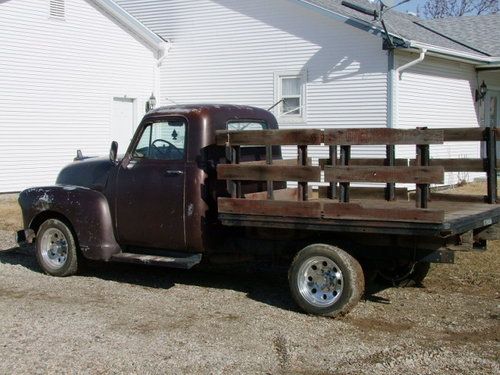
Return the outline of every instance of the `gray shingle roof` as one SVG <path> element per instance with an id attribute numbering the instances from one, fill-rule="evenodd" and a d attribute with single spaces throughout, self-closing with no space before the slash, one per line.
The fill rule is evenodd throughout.
<path id="1" fill-rule="evenodd" d="M 440 19 L 419 21 L 420 24 L 448 37 L 467 45 L 475 48 L 483 52 L 492 56 L 500 56 L 500 14 L 490 14 L 492 15 L 470 16 L 456 17 Z"/>
<path id="2" fill-rule="evenodd" d="M 384 15 L 384 19 L 389 32 L 408 40 L 412 40 L 427 44 L 472 54 L 484 57 L 485 50 L 475 45 L 475 42 L 480 40 L 481 36 L 487 32 L 480 31 L 474 38 L 474 43 L 465 43 L 463 40 L 449 36 L 442 32 L 434 32 L 432 27 L 425 24 L 423 20 L 416 16 L 404 13 L 394 10 L 389 10 Z M 358 19 L 377 27 L 381 27 L 380 21 L 374 21 L 373 17 L 349 8 L 341 4 L 342 0 L 302 0 L 305 2 L 348 17 Z M 376 5 L 366 0 L 346 0 L 369 9 L 375 9 Z M 500 37 L 497 36 L 496 44 L 500 43 Z M 434 20 L 436 25 L 443 20 Z M 474 48 L 469 48 L 461 43 L 468 45 Z M 471 27 L 470 31 L 471 33 L 475 30 Z M 460 44 L 450 39 L 456 39 Z M 474 17 L 461 17 L 464 18 L 476 18 Z M 498 24 L 496 29 L 500 29 Z M 474 50 L 479 49 L 481 52 Z M 470 38 L 462 38 L 470 40 Z"/>

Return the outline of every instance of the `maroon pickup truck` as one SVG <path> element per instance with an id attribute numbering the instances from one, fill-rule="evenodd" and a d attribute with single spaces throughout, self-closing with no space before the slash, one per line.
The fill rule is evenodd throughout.
<path id="1" fill-rule="evenodd" d="M 364 181 L 366 165 L 357 167 L 354 159 L 350 160 L 350 146 L 355 138 L 367 142 L 409 142 L 426 144 L 443 141 L 443 132 L 375 133 L 359 138 L 320 131 L 280 131 L 273 115 L 267 111 L 247 106 L 215 105 L 161 107 L 150 112 L 144 117 L 123 157 L 117 158 L 117 143 L 113 142 L 108 158 L 80 158 L 62 170 L 53 186 L 30 188 L 20 193 L 19 202 L 23 212 L 24 228 L 16 234 L 19 244 L 35 242 L 38 262 L 43 271 L 54 276 L 74 275 L 84 260 L 140 263 L 188 269 L 198 265 L 259 261 L 289 265 L 289 280 L 292 297 L 302 309 L 309 313 L 333 316 L 345 313 L 356 304 L 364 291 L 364 276 L 379 273 L 394 283 L 423 281 L 431 262 L 453 262 L 453 250 L 485 249 L 486 240 L 496 238 L 500 211 L 494 203 L 466 202 L 467 210 L 457 211 L 458 203 L 441 200 L 434 209 L 422 205 L 422 199 L 428 199 L 428 184 L 443 174 L 443 167 L 399 165 L 397 160 L 383 164 L 374 161 L 371 177 L 388 184 L 389 198 L 365 199 L 376 193 L 372 188 L 361 190 L 350 186 L 348 181 Z M 331 159 L 314 167 L 307 155 L 307 144 L 324 145 L 333 140 L 341 141 L 340 164 L 335 165 L 337 150 L 330 146 Z M 406 183 L 409 175 L 416 177 L 419 208 L 411 207 L 411 195 L 402 196 L 394 184 L 400 176 Z M 308 185 L 308 181 L 319 181 L 322 172 L 330 182 L 326 198 Z M 285 161 L 281 156 L 281 145 L 298 145 L 299 160 Z M 297 187 L 286 188 L 285 181 L 297 181 Z"/>

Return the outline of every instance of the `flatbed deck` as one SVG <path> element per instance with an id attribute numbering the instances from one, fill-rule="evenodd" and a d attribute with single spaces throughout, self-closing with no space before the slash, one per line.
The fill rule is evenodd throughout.
<path id="1" fill-rule="evenodd" d="M 371 219 L 358 218 L 346 215 L 338 218 L 313 217 L 286 217 L 279 213 L 262 215 L 257 214 L 225 213 L 220 213 L 219 218 L 224 225 L 233 226 L 244 226 L 312 230 L 358 233 L 376 233 L 406 235 L 424 235 L 434 237 L 446 237 L 491 225 L 500 222 L 500 206 L 482 203 L 437 201 L 430 204 L 433 209 L 444 211 L 444 221 L 436 223 L 408 220 L 403 221 L 387 220 L 382 217 Z M 414 201 L 398 201 L 390 202 L 378 200 L 366 200 L 352 200 L 350 204 L 360 204 L 364 207 L 378 209 L 410 209 L 414 207 Z M 321 200 L 316 202 L 329 204 L 329 200 Z"/>

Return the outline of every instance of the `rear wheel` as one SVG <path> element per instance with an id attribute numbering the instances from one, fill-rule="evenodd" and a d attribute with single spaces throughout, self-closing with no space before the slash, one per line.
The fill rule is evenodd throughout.
<path id="1" fill-rule="evenodd" d="M 358 303 L 364 291 L 364 277 L 362 269 L 358 261 L 340 248 L 324 244 L 314 244 L 302 249 L 296 256 L 289 270 L 289 283 L 293 299 L 306 313 L 333 317 L 346 314 Z"/>
<path id="2" fill-rule="evenodd" d="M 45 273 L 55 276 L 69 276 L 75 274 L 78 268 L 77 247 L 74 237 L 69 227 L 63 222 L 57 219 L 48 219 L 40 225 L 36 238 L 36 254 L 37 260 L 40 266 Z"/>
<path id="3" fill-rule="evenodd" d="M 406 287 L 421 286 L 430 269 L 430 262 L 416 262 L 418 263 L 408 262 L 389 268 L 379 270 L 378 274 L 383 281 L 397 287 Z"/>

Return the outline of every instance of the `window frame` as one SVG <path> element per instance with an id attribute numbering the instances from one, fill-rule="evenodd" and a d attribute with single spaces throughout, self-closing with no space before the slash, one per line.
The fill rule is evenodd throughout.
<path id="1" fill-rule="evenodd" d="M 300 83 L 300 96 L 289 95 L 284 98 L 299 98 L 300 108 L 300 114 L 283 114 L 282 109 L 283 102 L 280 102 L 275 108 L 274 113 L 279 122 L 286 123 L 305 123 L 307 110 L 306 109 L 306 102 L 307 104 L 306 95 L 307 72 L 288 71 L 274 72 L 274 102 L 273 104 L 284 99 L 283 95 L 283 79 L 299 79 Z"/>
<path id="2" fill-rule="evenodd" d="M 141 129 L 139 134 L 137 135 L 129 152 L 129 159 L 139 162 L 186 162 L 188 158 L 188 139 L 189 123 L 186 117 L 178 116 L 174 116 L 176 117 L 171 117 L 151 120 L 145 123 L 140 126 Z M 184 145 L 184 151 L 182 159 L 169 160 L 170 159 L 155 159 L 143 157 L 143 158 L 134 156 L 135 151 L 141 140 L 146 130 L 151 126 L 156 123 L 174 122 L 176 121 L 180 121 L 184 122 L 185 126 Z M 150 132 L 150 145 L 152 138 L 152 132 Z"/>

